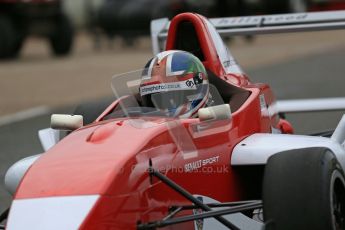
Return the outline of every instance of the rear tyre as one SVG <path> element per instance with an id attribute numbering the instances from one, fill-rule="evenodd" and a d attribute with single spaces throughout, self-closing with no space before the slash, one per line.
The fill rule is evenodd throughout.
<path id="1" fill-rule="evenodd" d="M 72 25 L 70 21 L 65 14 L 61 14 L 56 20 L 55 30 L 51 36 L 50 39 L 51 47 L 54 54 L 58 56 L 61 56 L 69 54 L 72 48 L 74 35 L 74 30 Z"/>
<path id="2" fill-rule="evenodd" d="M 270 157 L 265 169 L 263 188 L 264 217 L 266 225 L 266 230 L 288 230 L 292 229 L 297 230 L 311 229 L 315 230 L 336 229 L 345 229 L 345 183 L 344 174 L 335 156 L 329 149 L 323 148 L 308 148 L 288 151 Z"/>

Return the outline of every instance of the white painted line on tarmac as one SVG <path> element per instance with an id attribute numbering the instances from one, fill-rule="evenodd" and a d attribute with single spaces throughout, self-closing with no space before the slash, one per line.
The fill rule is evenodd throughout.
<path id="1" fill-rule="evenodd" d="M 7 115 L 0 117 L 0 126 L 2 126 L 18 122 L 32 118 L 42 115 L 47 114 L 51 112 L 51 110 L 49 107 L 45 106 L 39 106 L 30 109 L 18 112 L 13 114 Z"/>

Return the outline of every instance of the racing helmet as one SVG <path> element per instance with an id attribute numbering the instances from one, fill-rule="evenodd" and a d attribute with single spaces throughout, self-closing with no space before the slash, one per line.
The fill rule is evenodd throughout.
<path id="1" fill-rule="evenodd" d="M 209 84 L 206 70 L 201 61 L 196 57 L 190 53 L 184 51 L 174 50 L 160 52 L 145 66 L 147 67 L 143 72 L 141 82 L 139 89 L 142 101 L 142 105 L 146 107 L 154 107 L 164 111 L 170 116 L 184 118 L 193 117 L 199 109 L 205 106 L 209 97 Z"/>

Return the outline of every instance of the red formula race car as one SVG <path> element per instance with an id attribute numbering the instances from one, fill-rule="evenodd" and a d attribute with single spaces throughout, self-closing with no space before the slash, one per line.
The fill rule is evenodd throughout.
<path id="1" fill-rule="evenodd" d="M 219 34 L 245 34 L 344 28 L 345 11 L 336 13 L 319 13 L 213 19 L 209 21 L 199 14 L 183 13 L 173 18 L 171 22 L 161 19 L 152 22 L 152 37 L 154 53 L 159 53 L 164 42 L 166 51 L 181 50 L 189 52 L 199 59 L 207 72 L 212 103 L 200 109 L 191 117 L 172 116 L 163 109 L 159 100 L 151 106 L 144 106 L 139 94 L 142 79 L 147 73 L 146 69 L 115 76 L 112 82 L 112 87 L 117 99 L 90 124 L 84 124 L 81 115 L 52 115 L 52 129 L 40 130 L 40 138 L 47 152 L 19 161 L 8 170 L 5 179 L 6 186 L 13 195 L 13 201 L 9 210 L 1 215 L 1 221 L 7 220 L 2 228 L 13 229 L 253 229 L 345 229 L 345 178 L 343 170 L 345 166 L 345 117 L 341 120 L 333 133 L 328 136 L 312 136 L 294 135 L 291 125 L 280 117 L 278 113 L 319 110 L 337 110 L 345 108 L 344 98 L 308 101 L 294 101 L 276 102 L 270 87 L 265 84 L 251 82 L 243 72 L 223 43 Z M 166 103 L 173 104 L 185 99 L 184 94 L 175 93 Z M 59 130 L 71 130 L 69 134 L 59 141 Z M 144 88 L 147 92 L 157 88 Z M 186 81 L 188 88 L 193 84 Z"/>

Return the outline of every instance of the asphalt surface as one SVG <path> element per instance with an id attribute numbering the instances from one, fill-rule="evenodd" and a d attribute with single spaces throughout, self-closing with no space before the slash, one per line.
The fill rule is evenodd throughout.
<path id="1" fill-rule="evenodd" d="M 251 68 L 246 71 L 254 82 L 268 82 L 274 90 L 278 99 L 310 98 L 331 97 L 336 97 L 345 96 L 343 88 L 345 84 L 345 67 L 344 63 L 345 55 L 345 48 L 323 50 L 322 52 L 282 61 L 260 67 Z M 8 167 L 18 160 L 31 155 L 39 153 L 43 151 L 38 139 L 37 132 L 41 129 L 49 126 L 49 113 L 41 116 L 22 121 L 0 126 L 0 178 L 3 178 Z M 330 113 L 312 113 L 301 115 L 291 115 L 287 117 L 295 127 L 296 133 L 309 133 L 316 132 L 321 130 L 334 128 L 341 117 L 341 112 Z M 10 205 L 10 197 L 1 184 L 0 189 L 0 212 Z M 72 111 L 71 105 L 61 109 L 59 112 L 68 112 Z"/>

